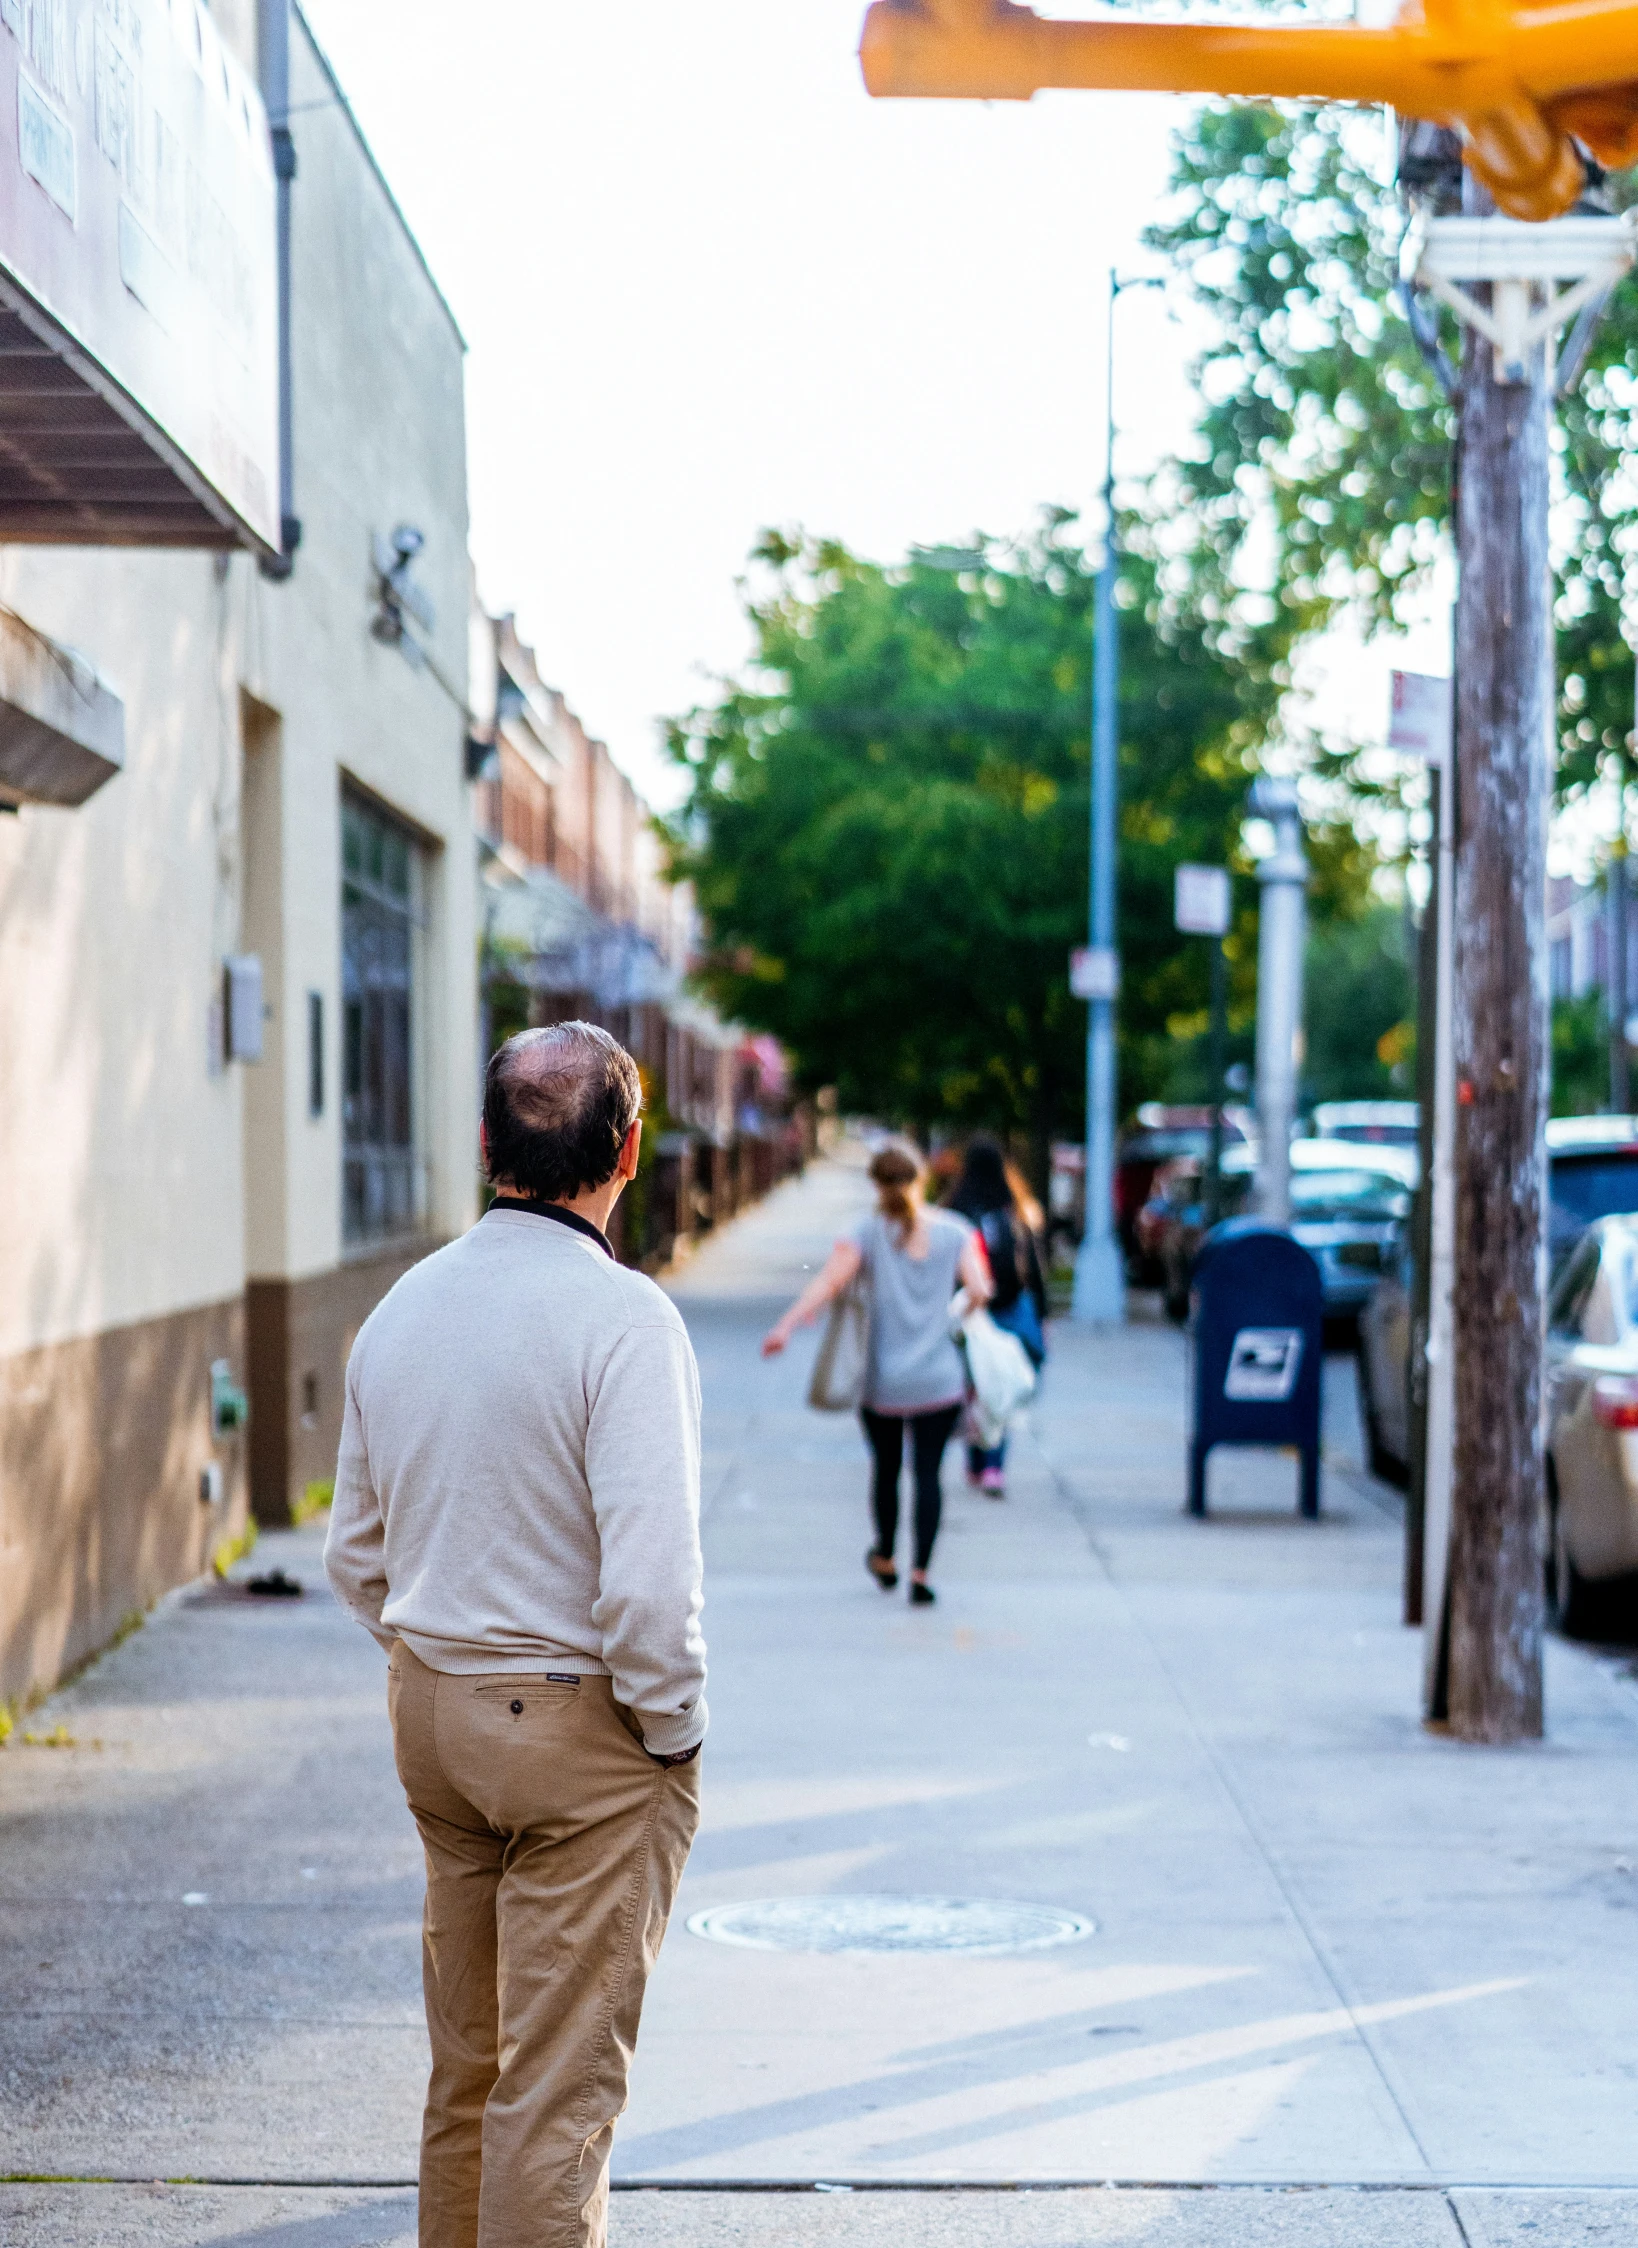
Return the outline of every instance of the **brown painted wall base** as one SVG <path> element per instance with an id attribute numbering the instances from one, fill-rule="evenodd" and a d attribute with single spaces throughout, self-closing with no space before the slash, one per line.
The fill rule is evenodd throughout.
<path id="1" fill-rule="evenodd" d="M 55 1681 L 112 1637 L 124 1619 L 204 1569 L 217 1542 L 243 1527 L 246 1499 L 242 1436 L 212 1440 L 209 1367 L 225 1357 L 242 1379 L 244 1340 L 243 1304 L 235 1298 L 0 1359 L 0 1698 L 20 1698 Z M 201 1476 L 213 1459 L 221 1465 L 222 1501 L 202 1503 Z"/>
<path id="2" fill-rule="evenodd" d="M 250 1488 L 252 1512 L 265 1527 L 285 1526 L 308 1484 L 333 1477 L 340 1436 L 345 1366 L 357 1331 L 374 1306 L 402 1274 L 440 1244 L 427 1240 L 395 1247 L 300 1280 L 254 1279 L 247 1284 L 246 1305 L 250 1399 Z"/>

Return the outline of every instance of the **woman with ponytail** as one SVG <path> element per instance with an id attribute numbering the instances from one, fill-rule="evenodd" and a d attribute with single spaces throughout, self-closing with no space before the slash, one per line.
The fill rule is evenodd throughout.
<path id="1" fill-rule="evenodd" d="M 870 1291 L 869 1347 L 860 1415 L 873 1460 L 872 1496 L 875 1536 L 865 1564 L 885 1592 L 896 1588 L 900 1472 L 908 1433 L 915 1491 L 909 1600 L 920 1606 L 935 1601 L 927 1574 L 942 1513 L 941 1463 L 965 1398 L 965 1367 L 951 1333 L 950 1300 L 963 1286 L 974 1303 L 987 1302 L 992 1287 L 978 1234 L 962 1219 L 923 1203 L 923 1162 L 914 1147 L 896 1141 L 880 1149 L 869 1166 L 878 1208 L 849 1235 L 838 1241 L 823 1271 L 763 1340 L 763 1355 L 778 1355 L 797 1326 L 806 1325 L 864 1272 Z"/>

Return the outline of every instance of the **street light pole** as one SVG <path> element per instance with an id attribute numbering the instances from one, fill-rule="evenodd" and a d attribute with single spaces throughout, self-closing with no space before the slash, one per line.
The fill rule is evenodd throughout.
<path id="1" fill-rule="evenodd" d="M 1260 1144 L 1256 1185 L 1258 1213 L 1277 1227 L 1290 1224 L 1290 1144 L 1296 1112 L 1298 1040 L 1302 1024 L 1305 893 L 1308 876 L 1296 786 L 1291 780 L 1262 775 L 1254 784 L 1249 802 L 1253 814 L 1272 823 L 1276 848 L 1257 865 L 1261 889 L 1256 1056 L 1256 1101 Z"/>
<path id="2" fill-rule="evenodd" d="M 1088 1324 L 1117 1324 L 1124 1317 L 1124 1276 L 1113 1208 L 1116 1091 L 1115 1007 L 1119 981 L 1116 923 L 1119 656 L 1117 595 L 1118 549 L 1114 486 L 1114 329 L 1117 300 L 1125 288 L 1163 286 L 1159 277 L 1120 278 L 1112 267 L 1108 276 L 1106 352 L 1105 536 L 1095 593 L 1092 715 L 1089 913 L 1089 959 L 1083 1235 L 1075 1269 L 1072 1315 Z"/>

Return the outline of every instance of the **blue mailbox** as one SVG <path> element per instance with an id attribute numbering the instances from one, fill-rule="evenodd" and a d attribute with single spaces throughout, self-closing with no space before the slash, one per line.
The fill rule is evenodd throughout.
<path id="1" fill-rule="evenodd" d="M 1287 1232 L 1255 1218 L 1236 1218 L 1216 1225 L 1202 1244 L 1193 1275 L 1193 1412 L 1190 1442 L 1188 1512 L 1199 1517 L 1206 1513 L 1206 1461 L 1211 1448 L 1221 1444 L 1294 1446 L 1301 1456 L 1300 1515 L 1318 1517 L 1323 1315 L 1323 1284 L 1315 1259 Z"/>

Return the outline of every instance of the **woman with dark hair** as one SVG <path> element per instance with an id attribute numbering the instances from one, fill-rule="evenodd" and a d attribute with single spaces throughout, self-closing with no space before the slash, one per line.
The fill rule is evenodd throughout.
<path id="1" fill-rule="evenodd" d="M 956 1216 L 924 1206 L 922 1161 L 915 1148 L 894 1142 L 878 1151 L 869 1168 L 878 1198 L 877 1210 L 835 1245 L 823 1270 L 764 1338 L 764 1357 L 783 1351 L 796 1327 L 807 1324 L 864 1272 L 869 1282 L 869 1337 L 861 1419 L 873 1459 L 872 1501 L 876 1535 L 865 1564 L 885 1592 L 896 1588 L 900 1477 L 906 1434 L 910 1443 L 915 1488 L 914 1535 L 909 1597 L 912 1604 L 931 1605 L 936 1597 L 926 1578 L 942 1512 L 941 1463 L 966 1393 L 964 1364 L 951 1332 L 951 1300 L 963 1287 L 974 1304 L 988 1300 L 991 1283 L 975 1231 Z"/>
<path id="2" fill-rule="evenodd" d="M 994 1321 L 1017 1338 L 1038 1370 L 1045 1361 L 1044 1321 L 1047 1310 L 1046 1288 L 1037 1239 L 1016 1194 L 1002 1146 L 989 1135 L 976 1135 L 968 1144 L 961 1174 L 946 1206 L 976 1227 L 988 1258 L 994 1291 L 988 1307 Z M 968 1480 L 996 1500 L 1005 1497 L 1005 1436 L 997 1447 L 988 1449 L 968 1443 Z"/>

